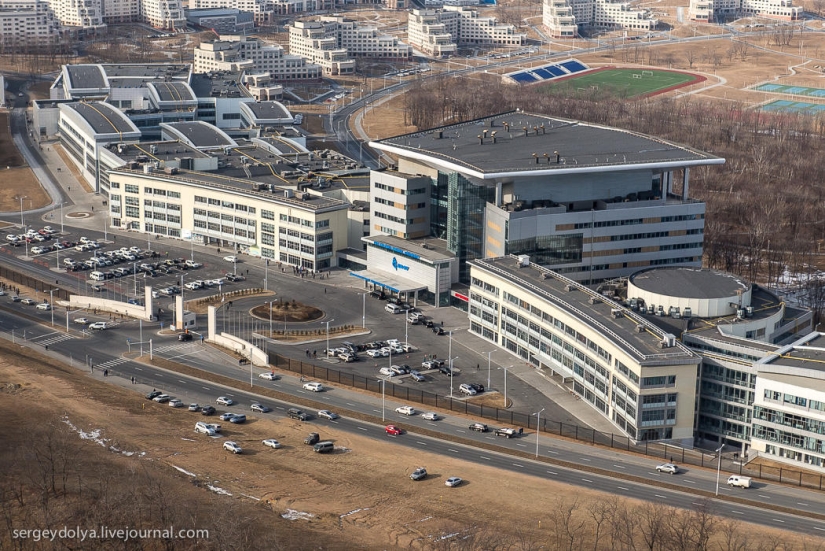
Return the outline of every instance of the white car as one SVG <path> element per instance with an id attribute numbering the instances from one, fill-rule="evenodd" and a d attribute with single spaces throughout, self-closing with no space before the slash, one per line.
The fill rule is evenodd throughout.
<path id="1" fill-rule="evenodd" d="M 179 408 L 184 407 L 184 404 L 180 399 L 174 398 L 169 401 L 169 406 L 175 408 Z"/>
<path id="2" fill-rule="evenodd" d="M 48 311 L 51 310 L 51 305 L 48 303 L 43 302 L 45 303 L 40 303 L 35 307 L 37 308 L 35 309 Z"/>
<path id="3" fill-rule="evenodd" d="M 39 246 L 36 246 L 31 248 L 31 253 L 37 255 L 47 252 L 47 249 L 43 247 Z"/>
<path id="4" fill-rule="evenodd" d="M 477 391 L 468 384 L 461 384 L 459 387 L 460 392 L 468 396 L 473 396 L 477 394 Z"/>
<path id="5" fill-rule="evenodd" d="M 193 412 L 197 412 L 201 410 L 201 406 L 197 403 L 193 403 L 188 406 L 188 411 Z"/>
<path id="6" fill-rule="evenodd" d="M 398 374 L 391 369 L 392 368 L 386 367 L 381 367 L 379 371 L 380 374 L 389 377 L 393 377 L 397 375 Z"/>
<path id="7" fill-rule="evenodd" d="M 235 403 L 233 399 L 223 396 L 216 398 L 216 404 L 226 406 L 230 406 L 234 404 Z"/>
<path id="8" fill-rule="evenodd" d="M 153 401 L 160 403 L 165 403 L 169 402 L 171 399 L 170 395 L 165 394 L 161 394 L 152 399 L 154 400 Z"/>
<path id="9" fill-rule="evenodd" d="M 88 319 L 84 317 L 79 317 L 81 318 L 74 318 L 73 323 L 84 325 L 86 325 L 90 323 Z"/>
<path id="10" fill-rule="evenodd" d="M 394 345 L 388 347 L 392 354 L 403 354 L 405 351 L 403 347 L 403 346 L 398 345 L 398 346 Z"/>
<path id="11" fill-rule="evenodd" d="M 454 487 L 458 486 L 463 482 L 461 478 L 459 477 L 451 477 L 446 480 L 445 485 L 445 486 L 450 487 Z"/>
<path id="12" fill-rule="evenodd" d="M 193 281 L 195 282 L 190 282 L 185 284 L 184 286 L 186 289 L 193 290 L 197 290 L 202 288 L 202 285 L 197 281 Z"/>
<path id="13" fill-rule="evenodd" d="M 282 447 L 278 440 L 274 439 L 265 439 L 267 440 L 263 440 L 262 444 L 265 446 L 275 449 L 279 449 Z"/>
<path id="14" fill-rule="evenodd" d="M 397 339 L 390 339 L 386 341 L 388 347 L 394 347 L 401 346 L 401 342 Z"/>
<path id="15" fill-rule="evenodd" d="M 324 390 L 324 388 L 322 384 L 318 382 L 308 382 L 303 385 L 303 389 L 308 390 L 314 392 L 320 392 Z"/>
<path id="16" fill-rule="evenodd" d="M 223 443 L 223 448 L 235 454 L 242 454 L 242 449 L 236 442 L 232 441 L 227 441 Z"/>
<path id="17" fill-rule="evenodd" d="M 322 410 L 318 411 L 318 417 L 323 418 L 330 420 L 334 420 L 339 418 L 339 415 L 335 413 L 328 410 Z"/>
<path id="18" fill-rule="evenodd" d="M 666 463 L 657 466 L 656 469 L 658 472 L 662 473 L 662 472 L 671 474 L 672 475 L 678 473 L 679 469 L 677 465 L 670 463 Z"/>
<path id="19" fill-rule="evenodd" d="M 227 262 L 233 262 L 233 263 L 237 262 L 237 257 L 234 255 L 229 255 L 224 257 L 223 256 L 223 260 Z"/>
<path id="20" fill-rule="evenodd" d="M 197 433 L 205 434 L 209 436 L 213 436 L 216 434 L 213 428 L 206 423 L 202 422 L 197 422 L 195 425 L 194 431 Z"/>
<path id="21" fill-rule="evenodd" d="M 93 330 L 106 330 L 108 327 L 107 322 L 103 322 L 101 321 L 99 322 L 95 322 L 90 324 L 88 327 Z"/>
<path id="22" fill-rule="evenodd" d="M 396 414 L 397 413 L 409 416 L 415 415 L 416 414 L 416 410 L 411 406 L 401 406 L 395 409 Z"/>
<path id="23" fill-rule="evenodd" d="M 279 380 L 281 378 L 280 375 L 270 372 L 266 372 L 259 374 L 259 378 L 271 381 Z"/>
<path id="24" fill-rule="evenodd" d="M 217 278 L 219 279 L 214 279 L 206 281 L 207 284 L 211 286 L 221 286 L 225 284 L 225 280 L 221 278 Z"/>
<path id="25" fill-rule="evenodd" d="M 423 419 L 431 421 L 436 421 L 440 419 L 438 415 L 434 412 L 426 412 L 421 415 Z"/>
<path id="26" fill-rule="evenodd" d="M 371 357 L 373 358 L 380 357 L 385 357 L 389 355 L 389 352 L 385 349 L 370 349 L 372 350 L 367 350 L 366 354 Z"/>

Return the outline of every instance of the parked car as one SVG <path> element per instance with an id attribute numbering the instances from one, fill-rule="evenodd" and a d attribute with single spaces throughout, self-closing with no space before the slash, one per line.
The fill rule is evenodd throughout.
<path id="1" fill-rule="evenodd" d="M 162 394 L 162 392 L 161 391 L 153 390 L 153 391 L 149 393 L 144 397 L 148 400 L 154 400 L 154 398 Z"/>
<path id="2" fill-rule="evenodd" d="M 459 386 L 459 391 L 463 394 L 467 395 L 468 396 L 474 396 L 478 393 L 468 384 L 464 383 Z"/>
<path id="3" fill-rule="evenodd" d="M 401 406 L 395 409 L 396 414 L 397 413 L 409 416 L 415 415 L 416 414 L 416 410 L 411 406 Z"/>
<path id="4" fill-rule="evenodd" d="M 423 480 L 427 476 L 427 472 L 425 468 L 419 467 L 414 470 L 410 475 L 410 478 L 415 481 Z"/>
<path id="5" fill-rule="evenodd" d="M 485 390 L 485 386 L 479 383 L 468 383 L 469 386 L 479 394 L 484 392 Z"/>
<path id="6" fill-rule="evenodd" d="M 410 376 L 414 381 L 418 382 L 422 382 L 426 379 L 424 375 L 415 370 L 410 371 Z"/>
<path id="7" fill-rule="evenodd" d="M 201 406 L 200 405 L 196 403 L 193 403 L 188 406 L 188 411 L 193 412 L 197 412 L 201 410 Z"/>
<path id="8" fill-rule="evenodd" d="M 235 454 L 242 454 L 242 448 L 236 443 L 232 441 L 227 441 L 223 443 L 223 448 Z"/>
<path id="9" fill-rule="evenodd" d="M 182 342 L 192 341 L 193 337 L 191 333 L 187 332 L 183 333 L 178 334 L 178 340 Z"/>
<path id="10" fill-rule="evenodd" d="M 309 435 L 305 438 L 304 443 L 308 445 L 313 445 L 319 442 L 320 438 L 318 433 L 309 433 Z"/>
<path id="11" fill-rule="evenodd" d="M 382 375 L 389 377 L 393 377 L 397 375 L 398 374 L 389 367 L 383 367 L 379 369 L 379 373 Z"/>
<path id="12" fill-rule="evenodd" d="M 446 480 L 445 485 L 448 487 L 455 487 L 460 485 L 463 481 L 460 477 L 451 477 Z"/>
<path id="13" fill-rule="evenodd" d="M 367 355 L 373 358 L 381 357 L 385 357 L 389 355 L 389 351 L 388 350 L 380 349 L 371 349 L 366 351 Z"/>
<path id="14" fill-rule="evenodd" d="M 174 398 L 168 402 L 170 407 L 177 408 L 185 407 L 184 406 L 184 404 L 180 399 Z"/>
<path id="15" fill-rule="evenodd" d="M 215 414 L 216 410 L 213 406 L 209 405 L 206 405 L 201 408 L 201 414 L 205 416 L 210 416 Z"/>
<path id="16" fill-rule="evenodd" d="M 153 401 L 160 403 L 166 403 L 170 401 L 172 397 L 166 394 L 161 394 L 152 399 L 154 400 Z"/>
<path id="17" fill-rule="evenodd" d="M 275 439 L 265 439 L 267 440 L 263 440 L 262 444 L 273 449 L 279 449 L 282 447 L 279 441 Z"/>
<path id="18" fill-rule="evenodd" d="M 216 403 L 219 405 L 228 406 L 235 404 L 234 400 L 230 398 L 223 396 L 221 396 L 216 399 Z"/>
<path id="19" fill-rule="evenodd" d="M 320 392 L 324 390 L 324 388 L 322 384 L 318 382 L 308 382 L 303 385 L 303 389 L 308 390 L 314 392 Z"/>
<path id="20" fill-rule="evenodd" d="M 270 372 L 266 372 L 259 374 L 259 378 L 271 381 L 279 380 L 281 378 L 280 375 Z"/>
<path id="21" fill-rule="evenodd" d="M 392 424 L 385 427 L 385 431 L 387 435 L 397 436 L 402 434 L 402 429 Z"/>
<path id="22" fill-rule="evenodd" d="M 213 436 L 216 434 L 213 428 L 206 423 L 202 422 L 197 422 L 195 425 L 194 431 L 197 433 L 205 434 L 209 436 Z"/>
<path id="23" fill-rule="evenodd" d="M 255 403 L 251 404 L 251 410 L 255 412 L 263 413 L 267 413 L 272 411 L 272 408 L 269 407 L 259 403 Z"/>
<path id="24" fill-rule="evenodd" d="M 232 417 L 233 417 L 237 414 L 230 412 L 223 412 L 219 417 L 220 420 L 225 421 L 230 421 Z"/>
<path id="25" fill-rule="evenodd" d="M 247 419 L 245 415 L 243 414 L 235 414 L 229 419 L 230 423 L 237 424 L 241 424 L 245 423 Z"/>
<path id="26" fill-rule="evenodd" d="M 446 375 L 454 375 L 456 374 L 455 369 L 451 369 L 449 365 L 443 365 L 439 367 L 439 372 Z"/>

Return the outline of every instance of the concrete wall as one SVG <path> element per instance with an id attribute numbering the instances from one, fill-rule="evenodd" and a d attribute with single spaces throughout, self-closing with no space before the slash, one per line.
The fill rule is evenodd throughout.
<path id="1" fill-rule="evenodd" d="M 253 365 L 265 367 L 269 365 L 268 356 L 264 351 L 254 346 L 250 343 L 239 338 L 224 332 L 216 334 L 216 308 L 213 306 L 209 306 L 207 323 L 208 329 L 208 340 L 217 345 L 234 351 L 249 359 Z"/>

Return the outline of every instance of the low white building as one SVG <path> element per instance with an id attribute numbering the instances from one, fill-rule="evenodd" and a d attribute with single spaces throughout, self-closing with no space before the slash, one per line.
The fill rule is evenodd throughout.
<path id="1" fill-rule="evenodd" d="M 203 42 L 194 49 L 193 73 L 208 73 L 216 71 L 225 71 L 236 72 L 242 70 L 249 74 L 267 74 L 275 80 L 314 80 L 322 77 L 321 66 L 310 63 L 302 56 L 286 53 L 280 45 L 264 43 L 260 38 L 244 36 L 224 36 L 219 41 Z"/>
<path id="2" fill-rule="evenodd" d="M 463 6 L 446 6 L 439 10 L 411 10 L 408 20 L 408 41 L 428 55 L 441 56 L 454 53 L 457 47 L 490 46 L 520 47 L 527 43 L 526 34 L 516 32 L 516 28 L 512 25 L 498 23 L 497 18 L 480 16 L 479 11 Z"/>

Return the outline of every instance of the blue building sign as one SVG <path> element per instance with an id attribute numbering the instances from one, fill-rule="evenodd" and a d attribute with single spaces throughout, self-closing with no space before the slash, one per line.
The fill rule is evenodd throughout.
<path id="1" fill-rule="evenodd" d="M 405 271 L 409 271 L 409 266 L 403 265 L 398 262 L 397 257 L 393 257 L 392 264 L 393 267 L 396 271 L 400 269 Z"/>

